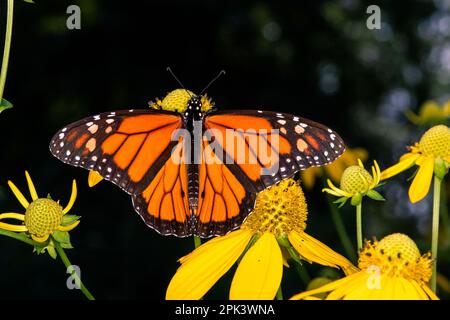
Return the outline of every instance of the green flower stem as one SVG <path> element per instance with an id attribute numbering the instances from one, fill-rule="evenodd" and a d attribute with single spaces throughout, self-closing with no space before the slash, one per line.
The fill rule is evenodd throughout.
<path id="1" fill-rule="evenodd" d="M 24 234 L 6 230 L 0 229 L 0 235 L 2 235 L 18 240 L 33 246 L 38 246 L 42 247 L 43 246 L 42 243 L 39 243 L 31 239 Z"/>
<path id="2" fill-rule="evenodd" d="M 202 241 L 201 243 L 201 238 L 197 236 L 194 235 L 194 243 L 195 249 L 199 247 L 200 245 L 201 247 Z"/>
<path id="3" fill-rule="evenodd" d="M 439 233 L 439 222 L 440 214 L 439 216 L 440 200 L 440 195 L 442 180 L 435 175 L 434 178 L 434 183 L 433 206 L 432 229 L 432 245 L 431 249 L 433 264 L 433 269 L 431 281 L 431 289 L 436 293 L 436 287 L 437 265 L 438 239 Z"/>
<path id="4" fill-rule="evenodd" d="M 358 253 L 362 248 L 363 243 L 362 237 L 362 202 L 356 206 L 356 227 L 357 239 L 357 243 Z"/>
<path id="5" fill-rule="evenodd" d="M 280 286 L 276 294 L 276 300 L 283 300 L 283 296 L 281 284 L 280 285 Z"/>
<path id="6" fill-rule="evenodd" d="M 332 219 L 339 237 L 341 242 L 348 257 L 355 263 L 357 259 L 357 257 L 355 253 L 354 248 L 348 235 L 340 213 L 336 207 L 331 201 L 331 197 L 327 195 L 326 197 L 331 214 Z"/>
<path id="7" fill-rule="evenodd" d="M 3 97 L 3 94 L 5 85 L 8 66 L 12 32 L 13 18 L 13 10 L 14 0 L 7 0 L 7 18 L 6 27 L 5 40 L 3 57 L 0 78 L 0 101 Z"/>
<path id="8" fill-rule="evenodd" d="M 62 261 L 66 267 L 67 268 L 68 268 L 73 265 L 72 264 L 69 260 L 64 250 L 57 241 L 53 241 L 57 252 Z M 80 283 L 80 288 L 84 295 L 90 300 L 95 300 L 95 299 L 88 289 L 86 288 L 76 272 L 75 271 L 72 275 L 75 279 L 76 281 Z"/>

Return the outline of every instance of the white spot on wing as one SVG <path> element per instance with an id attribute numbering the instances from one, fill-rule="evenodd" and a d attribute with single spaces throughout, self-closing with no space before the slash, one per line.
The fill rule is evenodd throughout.
<path id="1" fill-rule="evenodd" d="M 88 128 L 88 130 L 91 134 L 95 134 L 96 133 L 98 129 L 98 125 L 96 124 L 93 125 Z"/>

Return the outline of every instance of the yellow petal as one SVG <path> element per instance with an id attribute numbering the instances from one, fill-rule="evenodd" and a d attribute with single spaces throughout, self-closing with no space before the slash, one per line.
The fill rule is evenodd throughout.
<path id="1" fill-rule="evenodd" d="M 80 221 L 81 220 L 79 220 L 75 221 L 75 222 L 71 224 L 66 226 L 62 226 L 62 225 L 57 227 L 58 230 L 61 231 L 70 231 L 74 229 L 75 227 L 79 225 Z"/>
<path id="2" fill-rule="evenodd" d="M 25 209 L 29 206 L 29 203 L 20 191 L 15 185 L 12 181 L 8 181 L 8 184 L 10 188 L 18 200 Z"/>
<path id="3" fill-rule="evenodd" d="M 64 207 L 63 214 L 64 214 L 68 213 L 72 207 L 76 199 L 77 195 L 77 187 L 75 179 L 74 178 L 72 185 L 72 189 L 71 196 L 69 202 L 65 208 Z"/>
<path id="4" fill-rule="evenodd" d="M 7 213 L 0 214 L 0 220 L 3 219 L 15 219 L 20 221 L 24 221 L 25 217 L 24 214 L 9 212 Z"/>
<path id="5" fill-rule="evenodd" d="M 337 253 L 327 246 L 321 242 L 305 233 L 305 232 L 300 233 L 295 231 L 289 232 L 288 238 L 290 242 L 301 256 L 305 258 L 309 261 L 336 268 L 342 268 L 346 274 L 351 274 L 359 271 L 350 261 L 341 255 Z"/>
<path id="6" fill-rule="evenodd" d="M 269 300 L 274 299 L 281 282 L 283 271 L 283 265 L 282 254 L 276 239 L 272 233 L 266 231 L 245 254 L 238 267 L 233 278 L 230 290 L 230 299 L 233 300 Z"/>
<path id="7" fill-rule="evenodd" d="M 25 173 L 29 189 L 30 193 L 31 196 L 33 201 L 37 199 L 38 199 L 38 195 L 35 188 L 32 180 L 28 172 L 26 170 Z"/>
<path id="8" fill-rule="evenodd" d="M 171 300 L 184 300 L 188 299 L 195 300 L 202 298 L 205 293 L 227 272 L 236 261 L 245 249 L 253 235 L 252 231 L 246 230 L 238 230 L 232 232 L 225 236 L 212 239 L 199 247 L 190 254 L 179 260 L 183 263 L 178 269 L 167 288 L 166 299 Z"/>
<path id="9" fill-rule="evenodd" d="M 396 292 L 396 299 L 407 300 L 428 300 L 428 298 L 422 289 L 418 290 L 412 281 L 399 277 L 396 280 L 398 284 L 398 288 L 399 293 Z"/>
<path id="10" fill-rule="evenodd" d="M 403 155 L 398 163 L 386 169 L 382 172 L 381 173 L 381 180 L 384 180 L 398 174 L 414 165 L 415 161 L 421 156 L 418 154 L 409 153 L 404 155 Z"/>
<path id="11" fill-rule="evenodd" d="M 103 180 L 103 177 L 96 171 L 91 171 L 93 170 L 89 171 L 88 182 L 89 187 L 93 187 Z"/>
<path id="12" fill-rule="evenodd" d="M 36 235 L 31 235 L 32 239 L 37 242 L 41 243 L 46 241 L 49 237 L 49 235 L 45 235 L 41 237 L 40 237 Z"/>
<path id="13" fill-rule="evenodd" d="M 300 293 L 295 295 L 290 298 L 292 300 L 298 300 L 303 299 L 307 297 L 315 295 L 319 293 L 323 293 L 332 291 L 340 287 L 344 287 L 348 286 L 348 284 L 354 281 L 359 281 L 362 277 L 366 277 L 366 273 L 364 272 L 359 272 L 354 274 L 340 279 L 324 285 L 316 289 L 311 290 Z"/>
<path id="14" fill-rule="evenodd" d="M 352 195 L 340 189 L 335 186 L 334 185 L 330 179 L 327 179 L 327 183 L 331 190 L 335 192 L 337 194 L 342 197 L 342 196 L 347 197 L 351 197 Z M 321 190 L 330 193 L 332 193 L 324 190 L 330 190 L 326 188 L 323 188 L 325 189 Z"/>
<path id="15" fill-rule="evenodd" d="M 424 291 L 430 298 L 432 300 L 439 300 L 439 299 L 435 293 L 429 288 L 427 284 L 422 284 L 421 287 Z"/>
<path id="16" fill-rule="evenodd" d="M 24 232 L 28 231 L 27 227 L 24 225 L 15 225 L 7 223 L 0 222 L 0 229 L 17 232 Z"/>
<path id="17" fill-rule="evenodd" d="M 434 166 L 434 157 L 426 157 L 422 162 L 418 171 L 409 189 L 409 197 L 412 203 L 415 203 L 423 199 L 427 194 L 430 188 L 431 181 L 433 176 Z"/>

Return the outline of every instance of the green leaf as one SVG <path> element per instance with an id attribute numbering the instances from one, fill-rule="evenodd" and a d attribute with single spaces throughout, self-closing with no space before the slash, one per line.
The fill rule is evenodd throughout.
<path id="1" fill-rule="evenodd" d="M 0 101 L 0 113 L 7 109 L 11 109 L 13 106 L 10 102 L 3 98 Z"/>
<path id="2" fill-rule="evenodd" d="M 64 231 L 54 231 L 52 235 L 53 239 L 58 242 L 62 244 L 64 243 L 66 244 L 70 244 L 70 236 L 68 232 Z"/>
<path id="3" fill-rule="evenodd" d="M 357 205 L 361 204 L 361 202 L 363 197 L 361 193 L 356 193 L 351 199 L 351 204 L 354 206 L 359 206 Z"/>
<path id="4" fill-rule="evenodd" d="M 338 208 L 340 208 L 344 206 L 348 199 L 347 197 L 342 197 L 337 200 L 333 201 L 333 203 L 338 204 L 339 204 Z"/>
<path id="5" fill-rule="evenodd" d="M 36 3 L 32 0 L 23 0 L 24 2 L 33 4 Z"/>
<path id="6" fill-rule="evenodd" d="M 374 190 L 370 190 L 367 192 L 367 196 L 372 199 L 378 201 L 385 201 L 385 199 L 381 194 Z"/>
<path id="7" fill-rule="evenodd" d="M 81 217 L 82 216 L 70 215 L 67 214 L 62 217 L 61 224 L 63 226 L 67 226 L 80 219 Z"/>
<path id="8" fill-rule="evenodd" d="M 73 246 L 69 243 L 60 243 L 60 246 L 65 249 L 73 249 Z"/>
<path id="9" fill-rule="evenodd" d="M 47 251 L 51 258 L 52 257 L 54 259 L 58 258 L 57 257 L 57 253 L 54 246 L 52 245 L 50 245 L 46 247 Z"/>

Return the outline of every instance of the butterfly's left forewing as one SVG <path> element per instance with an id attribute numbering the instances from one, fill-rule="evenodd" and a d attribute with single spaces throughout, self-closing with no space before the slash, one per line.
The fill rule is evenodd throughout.
<path id="1" fill-rule="evenodd" d="M 78 121 L 67 126 L 57 132 L 50 143 L 50 150 L 54 156 L 69 164 L 98 172 L 106 179 L 114 183 L 130 194 L 142 192 L 145 187 L 156 175 L 165 162 L 170 156 L 170 151 L 178 143 L 172 140 L 172 133 L 183 126 L 183 122 L 181 116 L 175 113 L 148 110 L 129 110 L 104 113 Z"/>

